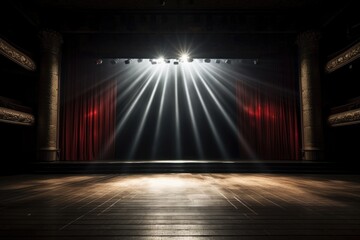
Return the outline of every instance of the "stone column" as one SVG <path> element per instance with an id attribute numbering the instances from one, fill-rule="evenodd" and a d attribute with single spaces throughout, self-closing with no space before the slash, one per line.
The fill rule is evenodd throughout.
<path id="1" fill-rule="evenodd" d="M 40 31 L 41 50 L 40 75 L 38 89 L 38 116 L 37 127 L 38 161 L 55 161 L 59 159 L 59 147 L 58 143 L 59 133 L 58 129 L 59 111 L 59 84 L 60 62 L 61 52 L 62 36 L 57 32 L 49 30 Z"/>
<path id="2" fill-rule="evenodd" d="M 319 160 L 323 159 L 323 146 L 324 142 L 323 137 L 321 90 L 320 76 L 319 53 L 319 44 L 320 34 L 315 31 L 309 31 L 299 34 L 297 41 L 299 52 L 300 81 L 301 103 L 302 131 L 303 160 Z"/>

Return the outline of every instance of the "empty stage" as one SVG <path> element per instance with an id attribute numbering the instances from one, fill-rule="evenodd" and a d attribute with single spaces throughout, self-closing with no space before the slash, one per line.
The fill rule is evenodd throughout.
<path id="1" fill-rule="evenodd" d="M 360 175 L 335 175 L 247 173 L 229 173 L 223 174 L 207 173 L 196 173 L 146 174 L 50 174 L 2 176 L 0 180 L 0 239 L 73 239 L 77 240 L 138 239 L 310 239 L 360 239 Z"/>

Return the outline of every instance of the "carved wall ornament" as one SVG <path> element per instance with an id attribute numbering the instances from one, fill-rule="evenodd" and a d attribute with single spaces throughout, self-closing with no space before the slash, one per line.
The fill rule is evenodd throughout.
<path id="1" fill-rule="evenodd" d="M 19 50 L 14 47 L 10 44 L 1 38 L 0 39 L 0 53 L 9 59 L 20 65 L 25 68 L 29 70 L 34 71 L 36 70 L 36 65 L 34 61 L 28 56 Z"/>
<path id="2" fill-rule="evenodd" d="M 343 66 L 351 62 L 360 57 L 360 42 L 359 42 L 347 50 L 337 56 L 329 61 L 328 62 L 326 65 L 326 72 L 330 73 Z"/>
<path id="3" fill-rule="evenodd" d="M 360 109 L 356 109 L 352 110 L 335 114 L 329 116 L 328 121 L 328 122 L 332 127 L 339 126 L 347 125 L 356 124 L 360 123 Z"/>
<path id="4" fill-rule="evenodd" d="M 16 124 L 25 125 L 33 125 L 35 121 L 35 119 L 33 115 L 31 114 L 18 111 L 15 110 L 2 107 L 0 107 L 0 122 L 4 122 Z"/>

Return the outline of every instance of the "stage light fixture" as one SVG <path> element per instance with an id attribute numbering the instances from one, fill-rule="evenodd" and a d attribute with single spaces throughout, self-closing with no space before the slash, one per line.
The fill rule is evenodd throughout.
<path id="1" fill-rule="evenodd" d="M 103 60 L 101 59 L 97 59 L 95 62 L 96 65 L 99 65 L 103 63 Z"/>
<path id="2" fill-rule="evenodd" d="M 130 59 L 128 59 L 124 61 L 125 64 L 129 64 L 130 63 Z"/>
<path id="3" fill-rule="evenodd" d="M 164 62 L 166 63 L 170 63 L 170 59 L 165 59 Z"/>
<path id="4" fill-rule="evenodd" d="M 151 64 L 155 65 L 157 62 L 155 59 L 150 59 Z"/>
<path id="5" fill-rule="evenodd" d="M 231 60 L 229 59 L 228 58 L 225 62 L 225 63 L 230 64 L 231 64 Z"/>
<path id="6" fill-rule="evenodd" d="M 113 59 L 109 62 L 114 65 L 115 64 L 119 63 L 120 59 Z"/>
<path id="7" fill-rule="evenodd" d="M 259 60 L 258 59 L 254 59 L 253 61 L 254 65 L 257 65 Z"/>
<path id="8" fill-rule="evenodd" d="M 185 53 L 181 55 L 180 60 L 180 61 L 185 62 L 187 62 L 189 58 L 189 55 Z"/>
<path id="9" fill-rule="evenodd" d="M 164 63 L 164 57 L 160 57 L 156 60 L 158 62 L 156 63 L 162 64 L 160 63 Z"/>
<path id="10" fill-rule="evenodd" d="M 218 60 L 214 61 L 218 64 L 220 64 L 221 60 L 220 62 L 220 59 L 216 59 Z"/>
<path id="11" fill-rule="evenodd" d="M 210 63 L 211 61 L 211 59 L 206 59 L 204 60 L 206 63 Z"/>
<path id="12" fill-rule="evenodd" d="M 143 59 L 137 59 L 138 64 L 139 63 L 143 61 Z"/>
<path id="13" fill-rule="evenodd" d="M 173 64 L 176 65 L 180 64 L 179 63 L 179 61 L 178 60 L 174 60 Z"/>
<path id="14" fill-rule="evenodd" d="M 188 58 L 188 62 L 193 62 L 193 58 Z"/>

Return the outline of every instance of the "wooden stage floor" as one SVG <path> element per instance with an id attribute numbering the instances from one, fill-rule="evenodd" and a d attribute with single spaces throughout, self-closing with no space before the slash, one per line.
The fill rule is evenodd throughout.
<path id="1" fill-rule="evenodd" d="M 0 177 L 0 239 L 70 239 L 81 240 L 146 239 L 268 239 L 292 240 L 303 239 L 309 240 L 314 239 L 360 239 L 360 175 L 277 174 L 251 173 L 200 174 L 180 173 L 170 174 L 90 174 L 86 175 L 64 174 L 13 175 Z"/>

